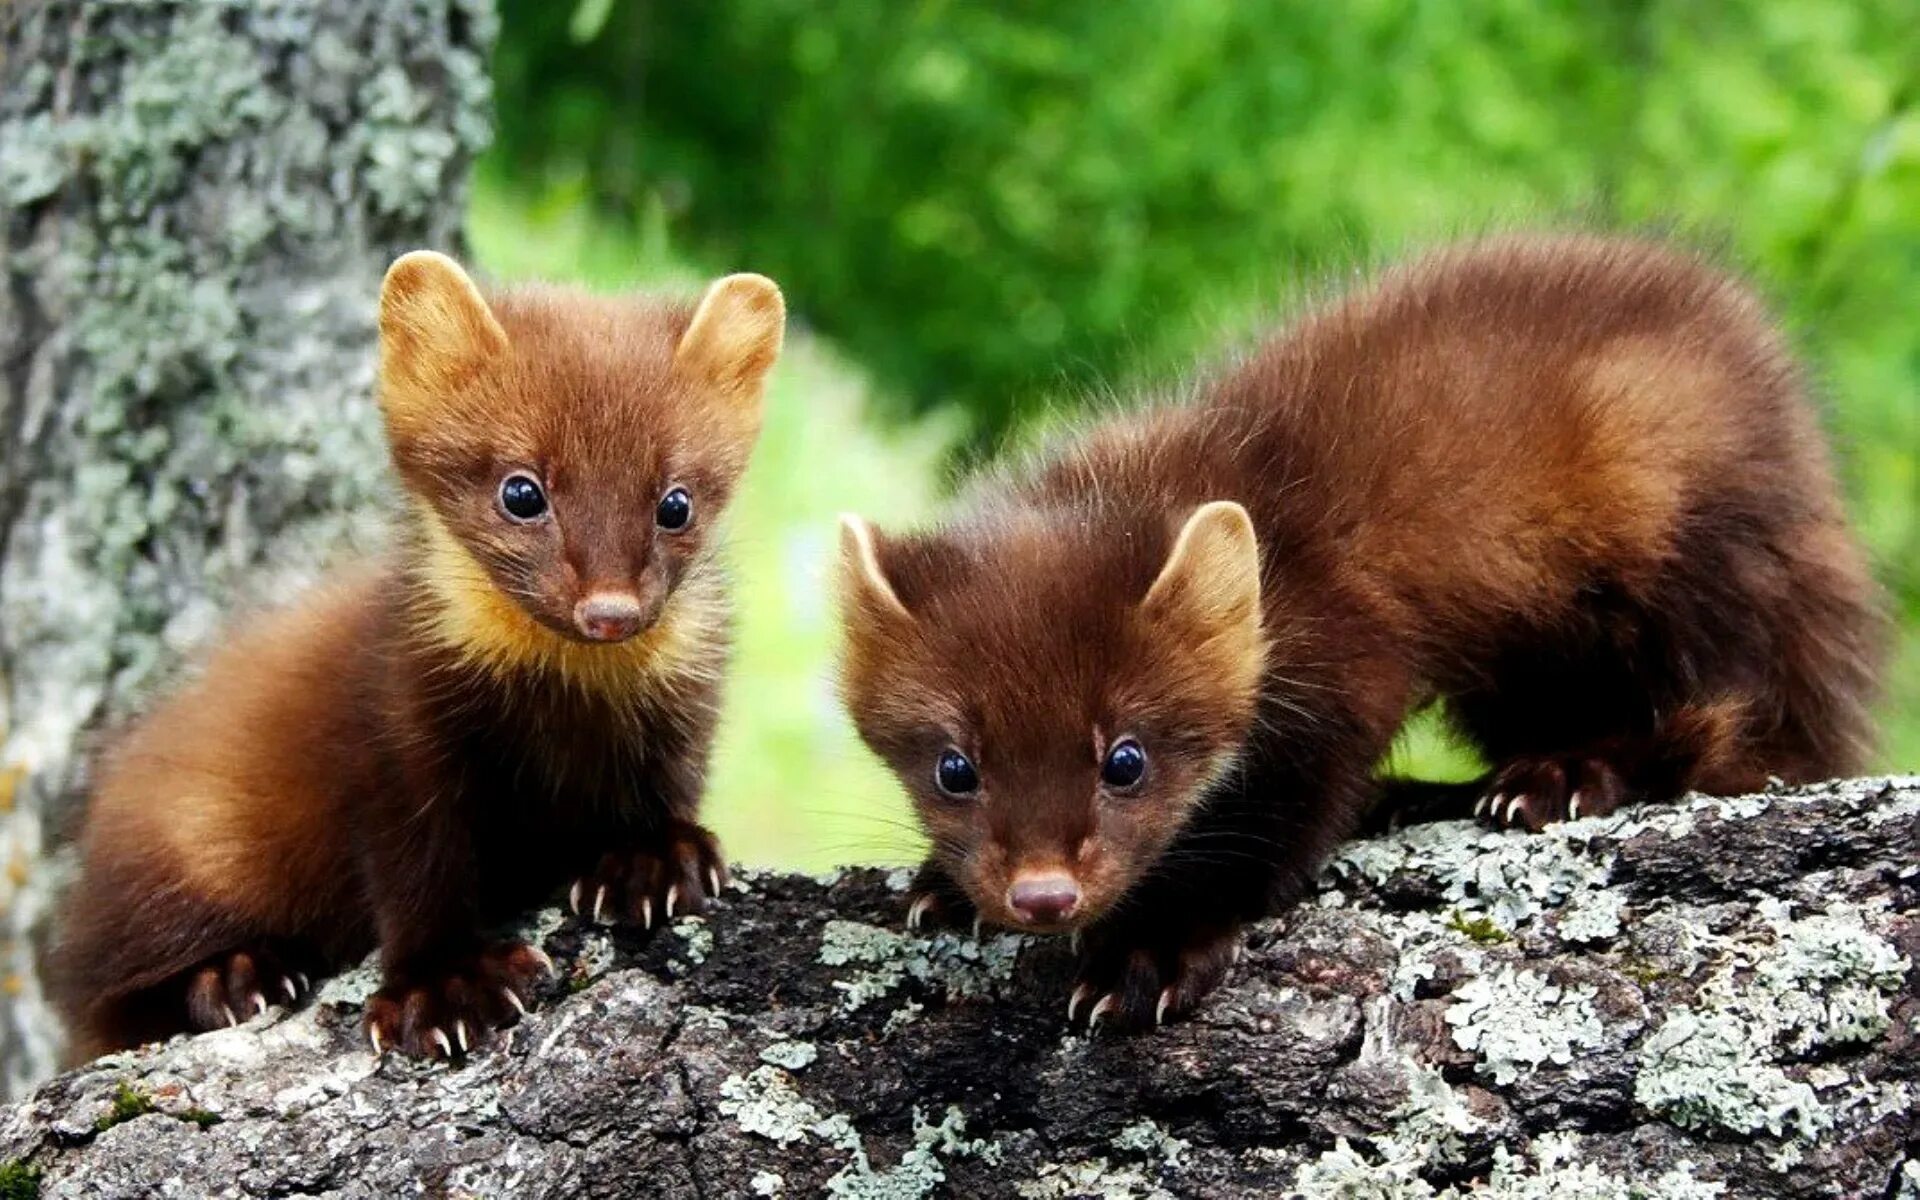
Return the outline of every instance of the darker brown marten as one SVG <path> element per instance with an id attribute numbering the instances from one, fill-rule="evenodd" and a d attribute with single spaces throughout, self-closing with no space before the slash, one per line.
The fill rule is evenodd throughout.
<path id="1" fill-rule="evenodd" d="M 529 288 L 484 297 L 450 259 L 422 251 L 393 264 L 380 297 L 380 399 L 406 507 L 396 550 L 384 561 L 336 576 L 299 603 L 230 637 L 193 681 L 139 724 L 104 760 L 81 834 L 82 870 L 68 897 L 55 971 L 77 1049 L 87 1053 L 234 1022 L 306 994 L 314 978 L 379 946 L 385 979 L 366 1009 L 372 1044 L 428 1056 L 460 1053 L 524 1011 L 546 958 L 527 943 L 486 941 L 482 931 L 571 881 L 575 909 L 646 925 L 704 908 L 726 877 L 716 843 L 695 821 L 728 649 L 728 588 L 716 559 L 718 523 L 757 439 L 764 381 L 780 349 L 785 314 L 778 289 L 758 275 L 716 281 L 697 305 Z"/>
<path id="2" fill-rule="evenodd" d="M 1409 711 L 1436 699 L 1496 768 L 1465 798 L 1491 822 L 1529 827 L 1696 789 L 1724 794 L 1844 772 L 1862 764 L 1882 650 L 1878 595 L 1846 524 L 1803 379 L 1768 316 L 1750 292 L 1688 252 L 1594 237 L 1507 237 L 1435 253 L 1312 313 L 1192 385 L 1190 402 L 1111 419 L 1034 463 L 982 479 L 949 522 L 925 533 L 887 536 L 850 517 L 843 528 L 844 691 L 862 736 L 904 781 L 933 845 L 910 911 L 1085 936 L 1071 1016 L 1133 1027 L 1186 1012 L 1223 977 L 1242 924 L 1294 899 L 1329 849 L 1356 829 L 1383 792 L 1374 772 Z"/>

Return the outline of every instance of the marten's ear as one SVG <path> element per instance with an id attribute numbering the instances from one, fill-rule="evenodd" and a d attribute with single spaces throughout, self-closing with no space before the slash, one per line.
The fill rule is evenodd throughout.
<path id="1" fill-rule="evenodd" d="M 886 576 L 880 562 L 875 531 L 862 517 L 848 513 L 840 517 L 839 592 L 850 616 L 856 613 L 865 618 L 909 618 L 909 613 Z"/>
<path id="2" fill-rule="evenodd" d="M 508 338 L 469 276 L 451 258 L 433 251 L 414 251 L 400 257 L 388 269 L 382 287 L 379 313 L 381 402 L 390 422 L 404 425 L 431 416 L 477 370 L 508 349 Z"/>
<path id="3" fill-rule="evenodd" d="M 1175 618 L 1206 639 L 1229 634 L 1249 635 L 1258 642 L 1261 619 L 1260 557 L 1256 534 L 1245 508 L 1228 500 L 1203 504 L 1188 519 L 1178 535 L 1167 560 L 1142 602 L 1149 616 Z"/>
<path id="4" fill-rule="evenodd" d="M 769 279 L 753 273 L 724 276 L 709 286 L 675 352 L 675 369 L 742 406 L 757 419 L 765 381 L 782 348 L 785 317 L 784 302 L 779 288 Z"/>

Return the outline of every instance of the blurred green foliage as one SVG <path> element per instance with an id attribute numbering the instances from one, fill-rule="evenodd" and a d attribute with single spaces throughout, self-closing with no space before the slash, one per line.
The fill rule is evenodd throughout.
<path id="1" fill-rule="evenodd" d="M 1337 5 L 1209 0 L 900 0 L 502 1 L 498 142 L 483 165 L 483 194 L 605 226 L 643 260 L 760 269 L 781 279 L 801 319 L 827 335 L 876 381 L 876 403 L 909 430 L 911 413 L 956 416 L 975 443 L 991 441 L 1050 402 L 1172 370 L 1310 286 L 1415 246 L 1483 229 L 1552 224 L 1662 230 L 1710 246 L 1752 273 L 1782 309 L 1825 386 L 1853 508 L 1907 622 L 1889 710 L 1888 760 L 1920 763 L 1920 450 L 1920 16 L 1911 0 L 1630 0 L 1598 5 L 1565 0 L 1359 0 Z M 847 420 L 863 454 L 878 464 L 895 438 Z M 935 484 L 923 438 L 896 461 L 916 463 L 918 497 Z"/>

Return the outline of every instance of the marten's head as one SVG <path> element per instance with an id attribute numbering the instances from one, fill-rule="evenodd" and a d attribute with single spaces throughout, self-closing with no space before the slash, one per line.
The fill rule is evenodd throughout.
<path id="1" fill-rule="evenodd" d="M 889 539 L 854 516 L 843 520 L 840 573 L 846 627 L 842 668 L 843 694 L 863 739 L 893 768 L 913 800 L 937 859 L 988 920 L 1016 928 L 1057 931 L 1082 927 L 1106 914 L 1156 862 L 1239 753 L 1251 728 L 1265 664 L 1259 551 L 1247 512 L 1232 502 L 1213 502 L 1171 518 L 1128 521 L 1079 513 L 996 513 L 939 532 Z"/>
<path id="2" fill-rule="evenodd" d="M 413 501 L 418 579 L 427 593 L 423 623 L 436 639 L 492 669 L 541 668 L 605 677 L 723 619 L 713 558 L 718 523 L 747 463 L 759 429 L 765 381 L 782 345 L 785 306 L 775 284 L 757 275 L 731 275 L 712 284 L 697 305 L 542 288 L 513 289 L 485 297 L 454 261 L 430 251 L 398 258 L 385 277 L 380 303 L 380 396 L 395 464 Z"/>

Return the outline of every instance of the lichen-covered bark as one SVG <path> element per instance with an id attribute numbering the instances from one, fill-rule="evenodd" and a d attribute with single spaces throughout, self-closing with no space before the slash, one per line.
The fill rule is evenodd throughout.
<path id="1" fill-rule="evenodd" d="M 371 1057 L 358 1029 L 369 970 L 334 980 L 308 1010 L 99 1062 L 55 1080 L 0 1118 L 0 1170 L 38 1178 L 43 1196 L 853 1196 L 1452 1196 L 1474 1191 L 1502 1197 L 1913 1196 L 1920 1187 L 1920 1011 L 1914 962 L 1920 951 L 1920 780 L 1863 780 L 1771 796 L 1638 809 L 1532 836 L 1441 824 L 1349 846 L 1300 909 L 1253 932 L 1247 956 L 1196 1020 L 1137 1038 L 1074 1035 L 1062 1023 L 1070 956 L 1063 941 L 901 930 L 903 872 L 851 871 L 830 880 L 748 874 L 709 920 L 683 919 L 651 939 L 543 913 L 532 926 L 562 972 L 510 1043 L 452 1067 Z"/>
<path id="2" fill-rule="evenodd" d="M 155 678 L 210 632 L 217 612 L 266 597 L 356 539 L 385 475 L 371 402 L 372 305 L 381 269 L 400 250 L 456 241 L 469 162 L 487 136 L 490 0 L 291 0 L 270 4 L 16 0 L 0 7 L 0 560 L 0 972 L 0 1086 L 12 1090 L 52 1069 L 53 1041 L 33 966 L 55 874 L 45 857 L 78 786 L 87 736 L 128 712 Z"/>

